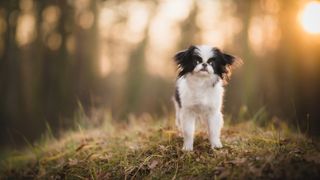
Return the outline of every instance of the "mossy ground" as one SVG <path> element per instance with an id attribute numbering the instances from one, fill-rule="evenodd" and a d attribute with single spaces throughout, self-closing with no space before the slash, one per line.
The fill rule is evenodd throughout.
<path id="1" fill-rule="evenodd" d="M 136 119 L 127 124 L 106 123 L 98 128 L 81 129 L 66 133 L 58 139 L 49 138 L 44 142 L 31 145 L 27 150 L 11 152 L 3 156 L 1 163 L 1 174 L 0 179 L 20 179 L 24 178 L 49 179 L 155 179 L 286 179 L 320 179 L 320 158 L 319 143 L 315 140 L 288 131 L 281 127 L 277 129 L 272 126 L 262 128 L 249 121 L 225 126 L 222 133 L 223 149 L 211 150 L 205 131 L 197 132 L 193 152 L 185 152 L 181 150 L 183 140 L 172 127 L 163 121 L 158 121 L 142 119 Z"/>

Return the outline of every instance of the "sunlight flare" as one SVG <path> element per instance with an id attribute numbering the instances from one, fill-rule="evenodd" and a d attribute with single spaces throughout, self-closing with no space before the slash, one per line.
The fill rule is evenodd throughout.
<path id="1" fill-rule="evenodd" d="M 307 3 L 299 14 L 299 20 L 304 30 L 309 33 L 314 34 L 320 34 L 320 2 L 316 1 L 312 1 L 308 3 Z"/>

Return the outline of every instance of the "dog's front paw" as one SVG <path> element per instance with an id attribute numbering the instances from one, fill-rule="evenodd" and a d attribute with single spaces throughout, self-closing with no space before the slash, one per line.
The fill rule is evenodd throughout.
<path id="1" fill-rule="evenodd" d="M 185 151 L 193 151 L 193 146 L 192 145 L 188 145 L 184 144 L 182 150 Z"/>
<path id="2" fill-rule="evenodd" d="M 217 139 L 213 141 L 211 145 L 211 146 L 213 149 L 218 148 L 222 148 L 223 146 L 220 140 L 221 139 Z"/>

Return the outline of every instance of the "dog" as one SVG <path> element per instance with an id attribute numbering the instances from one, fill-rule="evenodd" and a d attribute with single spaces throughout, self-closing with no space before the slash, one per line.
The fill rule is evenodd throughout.
<path id="1" fill-rule="evenodd" d="M 195 122 L 200 119 L 204 120 L 208 128 L 210 144 L 212 148 L 222 148 L 222 144 L 220 139 L 221 131 L 224 122 L 223 120 L 222 107 L 223 103 L 224 87 L 231 74 L 231 66 L 238 64 L 242 64 L 242 60 L 231 55 L 224 53 L 220 49 L 206 45 L 191 45 L 188 49 L 180 51 L 175 54 L 174 59 L 178 67 L 178 75 L 176 81 L 176 87 L 173 99 L 176 111 L 176 124 L 180 132 L 182 132 L 184 141 L 182 149 L 186 151 L 192 151 L 193 147 L 195 127 Z"/>

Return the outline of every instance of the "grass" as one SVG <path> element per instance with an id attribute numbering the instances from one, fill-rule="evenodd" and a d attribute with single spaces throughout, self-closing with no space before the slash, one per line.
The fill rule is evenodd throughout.
<path id="1" fill-rule="evenodd" d="M 252 120 L 236 124 L 228 124 L 223 128 L 222 136 L 223 148 L 216 150 L 211 149 L 205 131 L 197 131 L 193 152 L 185 152 L 181 150 L 183 139 L 178 136 L 170 121 L 160 120 L 156 121 L 149 117 L 141 118 L 131 118 L 130 122 L 126 124 L 113 123 L 110 119 L 98 128 L 84 128 L 80 126 L 76 130 L 64 133 L 60 138 L 53 138 L 52 134 L 46 136 L 45 140 L 32 144 L 25 150 L 10 152 L 2 155 L 0 179 L 22 179 L 26 178 L 35 179 L 165 179 L 287 179 L 320 179 L 320 158 L 319 143 L 302 135 L 291 132 L 283 125 L 276 127 L 272 125 L 263 128 L 259 127 Z"/>

